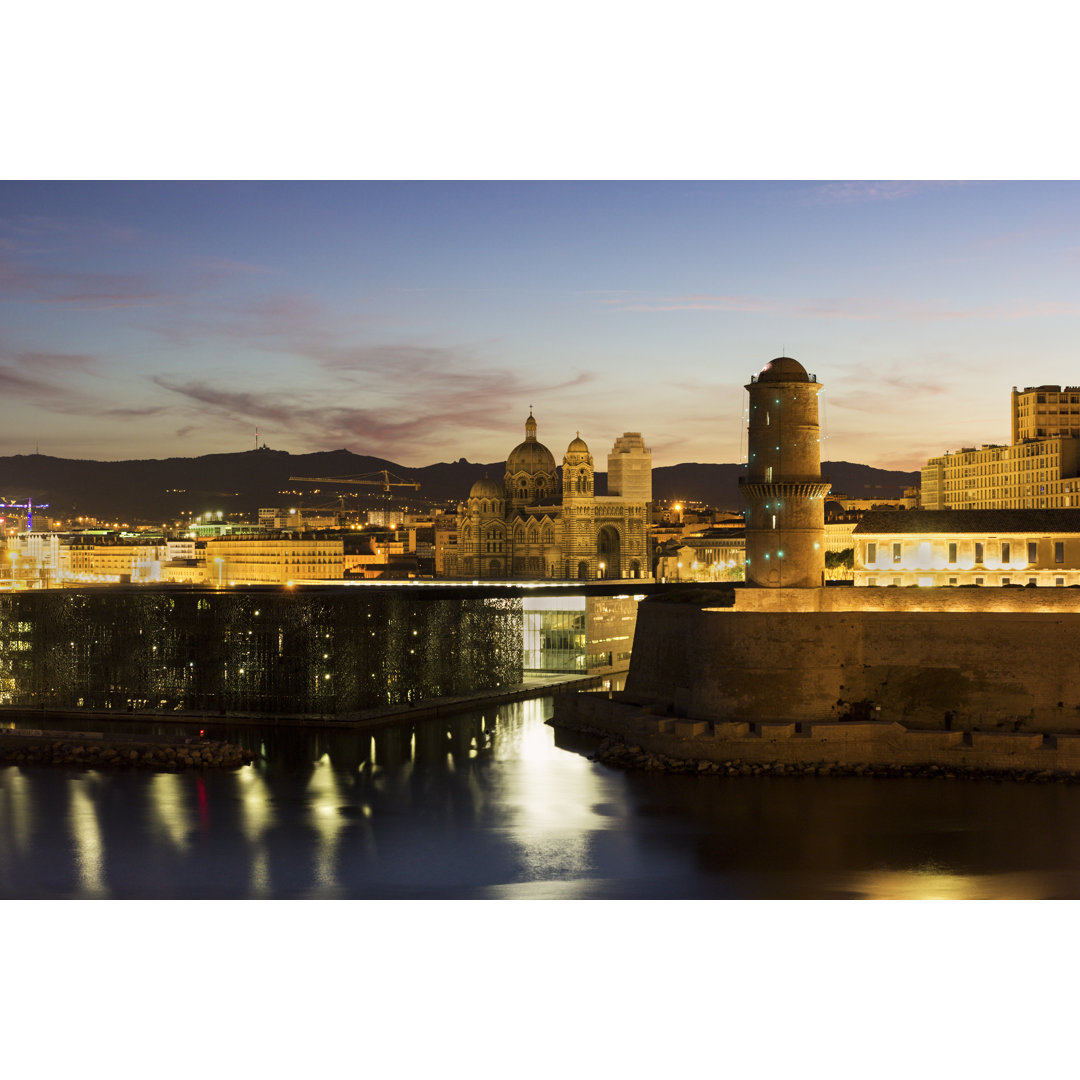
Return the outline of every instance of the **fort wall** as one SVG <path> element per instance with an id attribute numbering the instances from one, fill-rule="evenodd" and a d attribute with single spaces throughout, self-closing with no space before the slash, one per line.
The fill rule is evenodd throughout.
<path id="1" fill-rule="evenodd" d="M 954 774 L 973 771 L 1080 775 L 1080 734 L 1005 733 L 913 730 L 892 721 L 809 723 L 733 723 L 671 718 L 626 701 L 612 701 L 598 694 L 575 694 L 558 698 L 552 725 L 610 736 L 644 756 L 662 755 L 677 761 L 705 762 L 726 765 L 806 767 L 825 764 L 855 771 L 862 767 L 940 768 Z"/>
<path id="2" fill-rule="evenodd" d="M 1016 590 L 1007 600 L 1012 609 L 974 610 L 953 605 L 959 590 L 921 590 L 909 601 L 904 590 L 857 590 L 864 593 L 893 594 L 866 610 L 742 610 L 744 594 L 777 596 L 776 592 L 740 590 L 735 609 L 704 609 L 654 602 L 641 605 L 625 699 L 668 706 L 678 715 L 705 721 L 781 722 L 796 723 L 834 721 L 851 716 L 903 723 L 907 728 L 1027 732 L 1080 732 L 1080 613 L 1075 607 L 1046 610 L 1046 598 L 1030 596 L 1038 590 Z M 856 591 L 820 589 L 786 593 L 785 597 L 831 604 L 831 594 Z M 933 605 L 932 592 L 948 594 L 949 610 L 911 606 L 905 611 L 887 604 Z M 971 590 L 985 603 L 986 590 Z"/>

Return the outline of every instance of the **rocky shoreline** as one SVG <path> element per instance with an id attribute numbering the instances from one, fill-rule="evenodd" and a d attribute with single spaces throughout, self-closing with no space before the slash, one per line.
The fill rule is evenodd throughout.
<path id="1" fill-rule="evenodd" d="M 675 757 L 645 749 L 640 745 L 615 737 L 598 729 L 575 725 L 574 730 L 584 734 L 598 736 L 601 740 L 594 754 L 587 756 L 591 760 L 622 769 L 698 775 L 792 777 L 816 776 L 894 778 L 922 778 L 952 780 L 977 780 L 1046 783 L 1080 783 L 1080 774 L 1064 770 L 993 769 L 970 766 L 949 767 L 935 764 L 918 765 L 842 764 L 825 762 L 809 763 L 752 763 L 733 758 L 722 761 Z"/>
<path id="2" fill-rule="evenodd" d="M 224 742 L 205 739 L 165 743 L 158 743 L 111 740 L 105 737 L 98 740 L 22 734 L 18 732 L 6 732 L 0 738 L 0 763 L 7 764 L 57 766 L 120 770 L 147 769 L 162 771 L 176 771 L 192 769 L 233 769 L 249 764 L 256 759 L 253 751 Z"/>

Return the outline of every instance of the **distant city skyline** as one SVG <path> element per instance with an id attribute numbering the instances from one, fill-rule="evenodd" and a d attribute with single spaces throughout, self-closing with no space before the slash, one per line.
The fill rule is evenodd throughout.
<path id="1" fill-rule="evenodd" d="M 822 381 L 822 458 L 913 470 L 947 449 L 1008 440 L 1011 386 L 1080 382 L 1072 345 L 1080 271 L 1080 186 L 1073 182 L 739 182 L 0 183 L 0 456 L 23 453 L 104 460 L 186 456 L 251 449 L 256 428 L 271 447 L 298 453 L 342 448 L 418 467 L 442 460 L 499 461 L 514 442 L 532 405 L 542 441 L 559 457 L 577 430 L 599 454 L 624 430 L 642 431 L 657 468 L 686 461 L 737 462 L 742 456 L 744 382 L 775 355 L 793 355 Z"/>

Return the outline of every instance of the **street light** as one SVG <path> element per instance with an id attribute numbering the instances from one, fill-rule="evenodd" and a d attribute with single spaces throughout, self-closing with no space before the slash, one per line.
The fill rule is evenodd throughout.
<path id="1" fill-rule="evenodd" d="M 605 572 L 606 564 L 602 560 L 599 564 L 599 576 L 602 580 L 605 576 Z"/>

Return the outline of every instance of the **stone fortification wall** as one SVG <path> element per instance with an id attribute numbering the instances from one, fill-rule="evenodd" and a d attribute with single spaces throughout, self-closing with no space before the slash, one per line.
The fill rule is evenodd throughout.
<path id="1" fill-rule="evenodd" d="M 823 765 L 857 772 L 865 768 L 895 767 L 916 769 L 934 766 L 952 773 L 1000 772 L 1080 775 L 1080 734 L 1009 733 L 911 730 L 895 722 L 768 723 L 714 722 L 658 716 L 654 710 L 592 694 L 562 696 L 556 703 L 552 726 L 610 736 L 639 757 L 663 756 L 679 762 L 699 762 L 772 768 L 777 766 L 801 768 Z M 613 754 L 615 762 L 626 755 Z"/>
<path id="2" fill-rule="evenodd" d="M 670 705 L 677 715 L 703 720 L 822 722 L 848 716 L 897 721 L 912 728 L 999 731 L 1080 732 L 1080 611 L 1013 610 L 1009 611 L 880 610 L 788 611 L 702 610 L 688 606 L 650 602 L 641 605 L 625 699 Z M 1037 590 L 1017 590 L 1018 600 Z M 807 590 L 827 595 L 831 590 Z"/>

